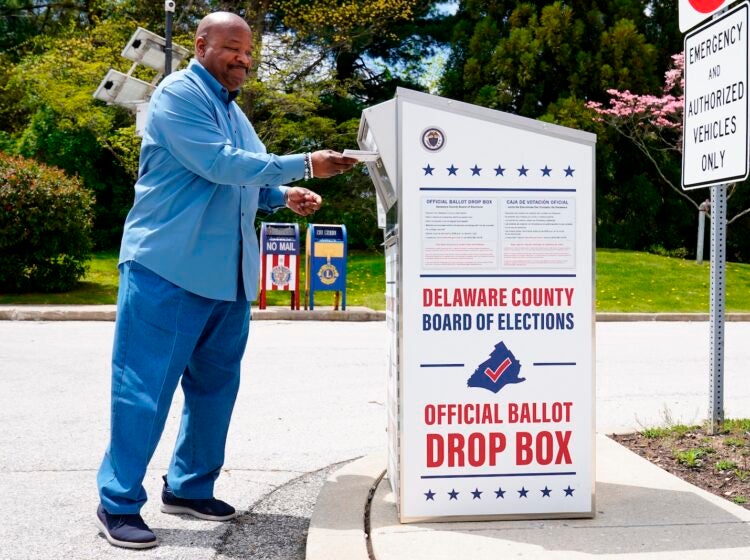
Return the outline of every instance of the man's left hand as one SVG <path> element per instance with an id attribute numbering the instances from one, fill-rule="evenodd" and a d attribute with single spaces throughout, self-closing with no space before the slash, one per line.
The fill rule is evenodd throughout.
<path id="1" fill-rule="evenodd" d="M 286 207 L 301 216 L 307 216 L 312 214 L 320 208 L 322 203 L 322 198 L 318 194 L 303 187 L 290 187 L 286 193 Z"/>

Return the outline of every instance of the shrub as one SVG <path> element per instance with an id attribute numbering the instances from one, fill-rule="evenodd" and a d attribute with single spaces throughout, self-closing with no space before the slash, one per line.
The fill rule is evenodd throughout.
<path id="1" fill-rule="evenodd" d="M 686 248 L 682 247 L 674 249 L 666 249 L 660 245 L 656 244 L 647 247 L 646 251 L 653 254 L 661 256 L 674 258 L 685 259 L 689 257 L 689 252 Z"/>
<path id="2" fill-rule="evenodd" d="M 93 196 L 81 186 L 78 180 L 67 176 L 58 169 L 39 164 L 32 160 L 0 154 L 0 292 L 40 291 L 45 292 L 66 291 L 72 289 L 85 272 L 85 265 L 91 250 L 91 240 Z"/>

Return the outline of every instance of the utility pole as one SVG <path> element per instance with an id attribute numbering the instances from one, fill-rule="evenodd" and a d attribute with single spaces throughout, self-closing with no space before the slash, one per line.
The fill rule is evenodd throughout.
<path id="1" fill-rule="evenodd" d="M 164 8 L 166 19 L 165 44 L 165 64 L 164 75 L 166 76 L 170 74 L 172 70 L 172 35 L 173 19 L 175 8 L 175 0 L 165 0 Z"/>

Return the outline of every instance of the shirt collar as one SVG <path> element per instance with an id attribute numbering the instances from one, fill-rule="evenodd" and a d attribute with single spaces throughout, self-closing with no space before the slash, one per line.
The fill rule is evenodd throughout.
<path id="1" fill-rule="evenodd" d="M 219 82 L 216 79 L 197 59 L 193 58 L 189 64 L 188 69 L 198 75 L 215 95 L 228 104 L 238 96 L 240 90 L 229 91 Z"/>

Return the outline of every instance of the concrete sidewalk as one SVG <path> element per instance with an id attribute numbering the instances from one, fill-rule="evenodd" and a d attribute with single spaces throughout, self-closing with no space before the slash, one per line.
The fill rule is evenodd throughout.
<path id="1" fill-rule="evenodd" d="M 331 475 L 320 493 L 308 533 L 307 560 L 369 560 L 434 560 L 522 558 L 543 560 L 614 559 L 705 560 L 709 559 L 744 560 L 750 557 L 750 511 L 699 489 L 660 469 L 601 434 L 597 440 L 596 514 L 595 519 L 399 524 L 395 504 L 387 479 L 380 479 L 386 463 L 384 454 L 372 455 L 344 467 Z M 369 540 L 364 529 L 363 519 L 369 519 Z"/>

